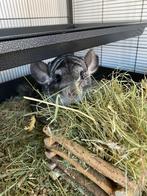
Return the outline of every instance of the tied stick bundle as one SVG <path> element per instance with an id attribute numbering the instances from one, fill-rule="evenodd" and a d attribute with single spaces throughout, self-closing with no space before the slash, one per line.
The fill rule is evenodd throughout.
<path id="1" fill-rule="evenodd" d="M 69 107 L 60 106 L 57 101 L 56 105 L 46 101 L 39 101 L 47 104 L 49 106 L 40 111 L 38 115 L 47 116 L 54 134 L 59 136 L 61 135 L 77 142 L 95 154 L 119 168 L 132 180 L 138 183 L 140 189 L 146 191 L 147 181 L 147 82 L 145 78 L 140 84 L 133 81 L 127 76 L 127 75 L 114 77 L 110 80 L 103 80 L 97 83 L 94 88 L 87 93 L 82 102 L 76 105 Z"/>

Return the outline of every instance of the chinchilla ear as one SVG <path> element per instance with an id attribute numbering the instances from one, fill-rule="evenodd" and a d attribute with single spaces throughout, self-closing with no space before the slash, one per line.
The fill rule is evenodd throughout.
<path id="1" fill-rule="evenodd" d="M 38 63 L 33 63 L 30 65 L 30 69 L 32 77 L 40 84 L 44 85 L 45 84 L 50 84 L 52 80 L 49 76 L 48 73 L 48 65 L 43 62 L 36 62 Z"/>
<path id="2" fill-rule="evenodd" d="M 85 64 L 86 62 L 87 70 L 88 74 L 90 75 L 97 71 L 99 64 L 99 58 L 98 57 L 92 49 L 88 51 L 84 58 Z"/>

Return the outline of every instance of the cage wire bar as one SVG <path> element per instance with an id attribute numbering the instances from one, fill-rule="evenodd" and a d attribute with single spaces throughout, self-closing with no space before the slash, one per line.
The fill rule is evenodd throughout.
<path id="1" fill-rule="evenodd" d="M 44 3 L 40 0 L 1 0 L 0 9 L 0 27 L 2 28 L 7 27 L 11 29 L 15 27 L 24 27 L 28 26 L 31 27 L 38 26 L 42 28 L 45 25 L 58 24 L 56 25 L 67 24 L 79 24 L 83 23 L 88 25 L 90 25 L 86 23 L 95 23 L 104 24 L 112 22 L 132 21 L 137 22 L 143 22 L 147 20 L 147 2 L 143 0 L 100 0 L 44 0 Z M 146 72 L 146 66 L 145 62 L 147 62 L 147 46 L 144 44 L 147 40 L 147 32 L 145 31 L 143 35 L 135 38 L 131 38 L 126 40 L 120 41 L 103 46 L 95 47 L 95 52 L 99 55 L 100 59 L 101 65 L 105 67 L 118 68 L 126 70 L 144 73 Z M 26 65 L 8 70 L 2 71 L 0 73 L 0 83 L 20 77 L 29 74 L 29 65 Z M 76 53 L 77 54 L 83 56 L 86 50 Z"/>

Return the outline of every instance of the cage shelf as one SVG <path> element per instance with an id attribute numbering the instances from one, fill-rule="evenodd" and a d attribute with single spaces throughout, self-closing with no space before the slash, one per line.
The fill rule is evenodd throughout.
<path id="1" fill-rule="evenodd" d="M 85 24 L 55 25 L 35 27 L 12 28 L 6 29 L 0 29 L 0 71 L 8 69 L 33 62 L 39 61 L 45 59 L 68 53 L 71 53 L 85 49 L 106 44 L 117 41 L 125 39 L 132 37 L 141 35 L 147 25 L 147 23 L 107 23 L 103 24 Z"/>

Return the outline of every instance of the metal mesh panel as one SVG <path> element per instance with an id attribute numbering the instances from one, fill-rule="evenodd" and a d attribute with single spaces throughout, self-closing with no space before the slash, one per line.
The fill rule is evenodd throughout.
<path id="1" fill-rule="evenodd" d="M 12 69 L 6 70 L 0 72 L 0 83 L 2 83 L 13 80 L 14 79 L 25 76 L 30 74 L 30 65 L 23 65 L 25 66 L 17 67 Z"/>
<path id="2" fill-rule="evenodd" d="M 54 24 L 66 24 L 67 22 L 67 13 L 66 0 L 38 0 L 1 0 L 0 3 L 0 28 L 25 27 L 23 26 L 38 26 Z"/>
<path id="3" fill-rule="evenodd" d="M 90 23 L 96 22 L 100 23 L 130 21 L 137 21 L 135 22 L 147 21 L 147 1 L 143 0 L 86 0 L 73 0 L 73 4 L 74 20 L 75 23 L 87 23 L 92 22 Z M 134 71 L 140 73 L 147 73 L 147 28 L 142 36 L 129 39 L 120 41 L 103 46 L 99 47 L 98 51 L 101 51 L 100 58 L 101 56 L 101 65 L 106 67 L 117 68 L 129 71 Z"/>
<path id="4" fill-rule="evenodd" d="M 67 24 L 68 20 L 67 13 L 67 6 L 66 4 L 67 0 L 0 0 L 0 28 L 12 28 L 17 27 L 38 26 L 47 25 L 60 24 Z M 1 83 L 21 77 L 30 74 L 30 72 L 29 65 L 26 65 L 12 69 L 3 71 L 0 72 L 0 83 Z"/>
<path id="5" fill-rule="evenodd" d="M 101 22 L 102 20 L 102 1 L 100 0 L 73 0 L 73 17 L 74 23 L 84 23 L 97 22 Z"/>

